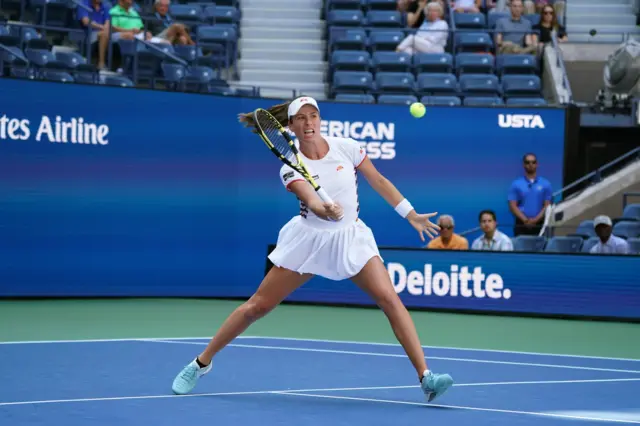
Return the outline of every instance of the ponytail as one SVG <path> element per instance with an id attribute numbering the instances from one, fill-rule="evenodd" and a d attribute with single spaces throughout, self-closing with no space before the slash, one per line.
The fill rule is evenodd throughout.
<path id="1" fill-rule="evenodd" d="M 288 112 L 288 108 L 291 102 L 292 101 L 287 101 L 287 102 L 275 105 L 267 109 L 279 122 L 283 127 L 287 127 L 289 121 Z M 255 133 L 256 124 L 254 118 L 253 111 L 248 113 L 242 113 L 238 115 L 240 123 L 244 123 L 245 127 L 252 128 Z"/>

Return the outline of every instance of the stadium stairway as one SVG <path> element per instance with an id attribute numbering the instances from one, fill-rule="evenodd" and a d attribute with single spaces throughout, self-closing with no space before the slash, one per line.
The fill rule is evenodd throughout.
<path id="1" fill-rule="evenodd" d="M 622 42 L 621 33 L 640 34 L 640 28 L 636 26 L 636 17 L 633 9 L 633 0 L 568 0 L 566 8 L 568 39 L 573 43 L 584 43 L 589 42 L 618 44 Z M 593 37 L 589 33 L 593 29 L 597 31 Z"/>
<path id="2" fill-rule="evenodd" d="M 325 45 L 323 38 L 324 22 L 321 18 L 322 0 L 243 0 L 241 4 L 243 33 L 240 42 L 240 52 L 241 58 L 238 63 L 239 84 L 259 86 L 262 97 L 289 99 L 293 96 L 293 90 L 321 99 L 325 99 L 326 86 L 324 81 L 327 67 L 324 57 Z"/>

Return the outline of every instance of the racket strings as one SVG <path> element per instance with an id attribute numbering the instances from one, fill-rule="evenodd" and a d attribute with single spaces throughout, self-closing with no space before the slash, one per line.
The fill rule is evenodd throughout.
<path id="1" fill-rule="evenodd" d="M 262 130 L 274 147 L 277 152 L 293 165 L 298 165 L 298 160 L 288 140 L 283 135 L 280 130 L 280 126 L 273 121 L 273 119 L 260 111 L 258 111 L 256 115 L 256 120 Z"/>

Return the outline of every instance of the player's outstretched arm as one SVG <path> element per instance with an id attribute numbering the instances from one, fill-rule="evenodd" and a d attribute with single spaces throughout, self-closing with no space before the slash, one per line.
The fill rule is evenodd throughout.
<path id="1" fill-rule="evenodd" d="M 410 223 L 418 232 L 422 241 L 425 242 L 425 233 L 432 239 L 440 228 L 429 220 L 438 213 L 436 212 L 425 214 L 418 214 L 408 201 L 402 195 L 396 187 L 385 177 L 380 173 L 368 157 L 359 165 L 358 169 L 378 194 L 384 199 L 403 217 L 407 219 Z"/>
<path id="2" fill-rule="evenodd" d="M 293 181 L 289 186 L 289 190 L 295 194 L 300 200 L 306 204 L 311 211 L 319 217 L 327 220 L 338 221 L 342 219 L 344 215 L 342 207 L 336 203 L 334 204 L 324 203 L 310 184 L 304 180 Z"/>

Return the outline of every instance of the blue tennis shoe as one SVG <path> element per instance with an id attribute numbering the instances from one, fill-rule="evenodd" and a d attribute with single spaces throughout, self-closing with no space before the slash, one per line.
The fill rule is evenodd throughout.
<path id="1" fill-rule="evenodd" d="M 208 373 L 212 367 L 212 363 L 206 366 L 201 368 L 194 359 L 192 362 L 185 366 L 175 378 L 172 385 L 172 389 L 175 394 L 182 395 L 189 393 L 194 389 L 200 377 Z"/>
<path id="2" fill-rule="evenodd" d="M 421 387 L 429 403 L 430 402 L 442 395 L 453 385 L 453 378 L 448 374 L 437 374 L 430 371 L 423 376 L 421 383 Z"/>

